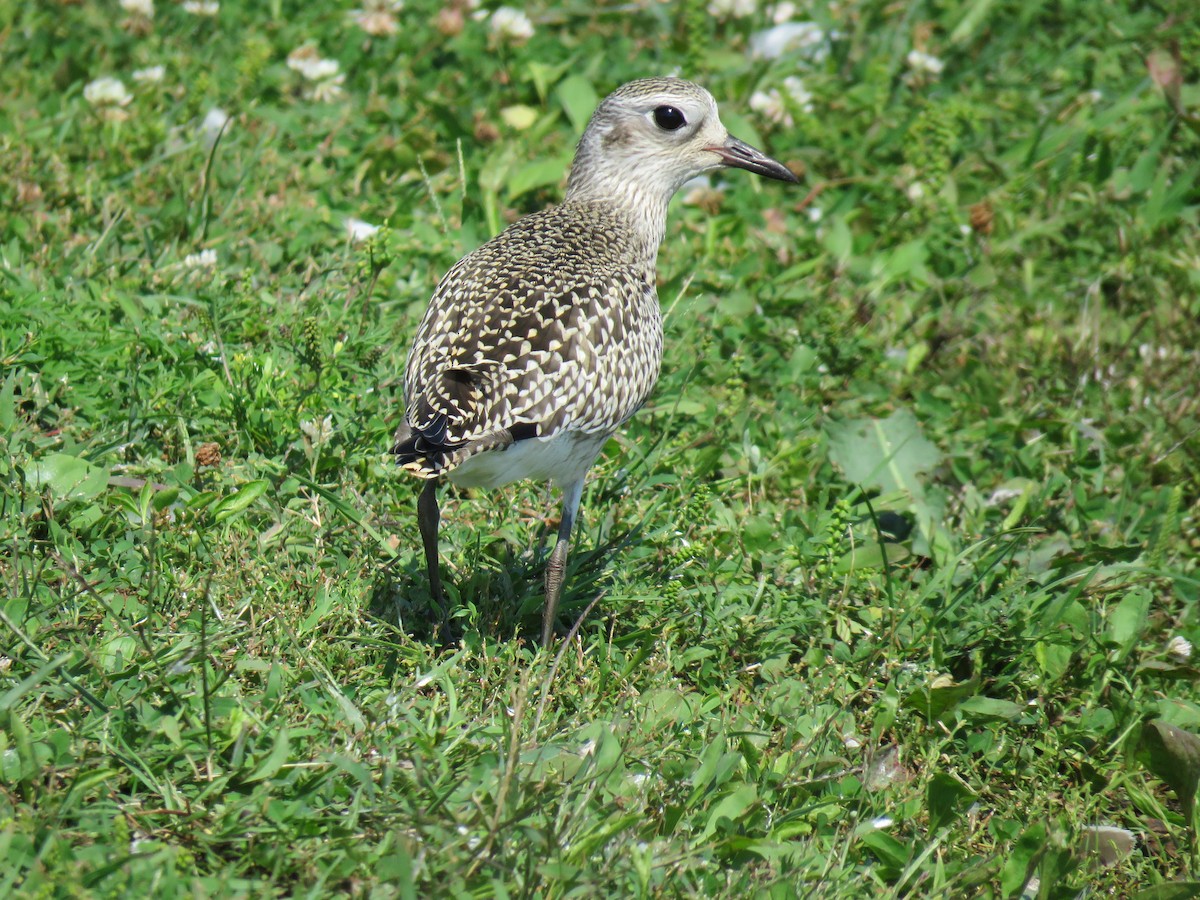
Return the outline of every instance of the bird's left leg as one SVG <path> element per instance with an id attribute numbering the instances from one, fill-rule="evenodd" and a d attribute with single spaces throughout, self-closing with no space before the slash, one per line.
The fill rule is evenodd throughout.
<path id="1" fill-rule="evenodd" d="M 570 537 L 581 501 L 584 482 L 584 477 L 563 486 L 563 506 L 557 541 L 546 568 L 545 601 L 542 638 L 542 646 L 548 649 L 552 642 L 558 604 L 565 576 Z"/>
<path id="2" fill-rule="evenodd" d="M 418 523 L 423 543 L 431 594 L 439 610 L 441 617 L 439 636 L 442 642 L 447 645 L 452 643 L 452 636 L 449 618 L 449 610 L 442 587 L 439 566 L 438 537 L 440 522 L 440 512 L 437 495 L 438 479 L 432 478 L 426 481 L 418 500 Z"/>

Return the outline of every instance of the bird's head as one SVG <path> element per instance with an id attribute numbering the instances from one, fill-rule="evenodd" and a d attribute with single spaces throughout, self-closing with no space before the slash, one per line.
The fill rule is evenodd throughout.
<path id="1" fill-rule="evenodd" d="M 731 135 L 720 120 L 715 100 L 705 88 L 680 78 L 650 78 L 626 83 L 611 94 L 597 107 L 579 143 L 568 184 L 568 199 L 584 199 L 627 195 L 665 204 L 685 182 L 696 176 L 719 168 L 736 167 L 780 181 L 797 182 L 796 176 L 781 163 Z"/>

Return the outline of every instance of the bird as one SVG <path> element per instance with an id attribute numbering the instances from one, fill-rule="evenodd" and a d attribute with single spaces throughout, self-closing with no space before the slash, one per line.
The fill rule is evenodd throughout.
<path id="1" fill-rule="evenodd" d="M 656 261 L 672 196 L 689 180 L 717 169 L 736 168 L 785 183 L 800 181 L 787 166 L 730 134 L 721 122 L 714 97 L 702 86 L 679 77 L 651 77 L 624 83 L 599 103 L 577 144 L 562 203 L 522 217 L 454 265 L 436 287 L 409 349 L 404 376 L 404 419 L 394 433 L 392 452 L 400 467 L 425 481 L 416 506 L 431 595 L 441 611 L 441 639 L 450 642 L 449 616 L 439 570 L 439 484 L 446 479 L 461 487 L 494 488 L 519 480 L 550 481 L 562 491 L 562 511 L 555 544 L 546 565 L 542 647 L 552 647 L 570 543 L 587 473 L 610 437 L 645 403 L 659 376 L 663 350 L 663 324 L 656 288 Z"/>

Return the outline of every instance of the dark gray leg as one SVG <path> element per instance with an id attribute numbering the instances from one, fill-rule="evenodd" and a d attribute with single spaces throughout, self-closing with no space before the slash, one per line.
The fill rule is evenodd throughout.
<path id="1" fill-rule="evenodd" d="M 546 574 L 546 588 L 542 640 L 543 648 L 549 648 L 553 638 L 557 608 L 565 575 L 570 537 L 580 504 L 584 482 L 582 477 L 578 481 L 563 486 L 563 507 L 557 542 L 547 565 Z"/>
<path id="2" fill-rule="evenodd" d="M 439 567 L 438 537 L 440 521 L 440 512 L 437 495 L 438 479 L 427 479 L 418 500 L 418 522 L 423 544 L 431 593 L 441 615 L 440 638 L 446 644 L 452 643 L 449 622 L 449 613 L 442 588 Z"/>

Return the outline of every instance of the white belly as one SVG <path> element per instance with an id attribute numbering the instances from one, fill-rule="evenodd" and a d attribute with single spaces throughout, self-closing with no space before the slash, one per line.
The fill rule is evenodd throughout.
<path id="1" fill-rule="evenodd" d="M 582 479 L 595 460 L 609 436 L 566 431 L 549 438 L 532 438 L 515 443 L 503 450 L 486 452 L 471 457 L 449 473 L 449 479 L 457 485 L 465 487 L 495 487 L 519 480 L 553 481 L 557 486 L 567 485 Z"/>

